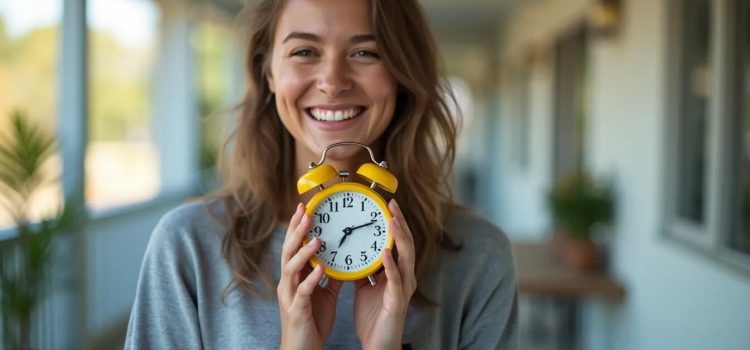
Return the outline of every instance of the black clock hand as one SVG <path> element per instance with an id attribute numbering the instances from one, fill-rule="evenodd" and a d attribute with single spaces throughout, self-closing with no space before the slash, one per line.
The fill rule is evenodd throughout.
<path id="1" fill-rule="evenodd" d="M 345 227 L 343 231 L 344 235 L 340 241 L 339 246 L 337 247 L 341 247 L 341 246 L 349 235 L 351 235 L 351 234 L 353 230 L 351 227 Z"/>
<path id="2" fill-rule="evenodd" d="M 368 226 L 373 224 L 377 221 L 375 220 L 373 220 L 368 223 L 354 227 L 350 227 L 351 230 L 353 231 L 353 230 Z"/>
<path id="3" fill-rule="evenodd" d="M 344 231 L 344 235 L 340 241 L 339 247 L 341 247 L 341 246 L 348 236 L 351 235 L 354 230 L 374 224 L 377 220 L 372 220 L 371 222 L 361 225 L 357 226 L 353 226 L 344 228 L 343 233 Z"/>

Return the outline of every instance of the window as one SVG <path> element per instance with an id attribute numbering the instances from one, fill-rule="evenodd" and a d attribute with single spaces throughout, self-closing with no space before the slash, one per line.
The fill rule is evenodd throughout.
<path id="1" fill-rule="evenodd" d="M 510 158 L 519 171 L 523 171 L 528 169 L 530 161 L 530 105 L 529 107 L 530 91 L 531 66 L 525 62 L 520 63 L 509 64 L 506 72 L 508 85 L 508 95 L 509 97 L 507 101 L 509 118 L 509 142 Z"/>
<path id="2" fill-rule="evenodd" d="M 722 1 L 708 0 L 674 0 L 672 32 L 673 53 L 670 80 L 672 97 L 668 140 L 670 140 L 668 169 L 667 232 L 670 236 L 687 241 L 720 260 L 750 269 L 750 2 L 739 0 Z"/>
<path id="3" fill-rule="evenodd" d="M 706 136 L 707 130 L 706 125 L 710 87 L 711 66 L 710 62 L 711 34 L 711 12 L 710 0 L 687 0 L 684 7 L 685 14 L 681 29 L 683 35 L 682 62 L 680 76 L 679 125 L 678 141 L 681 151 L 677 159 L 679 172 L 682 176 L 677 177 L 677 216 L 694 224 L 704 223 L 705 198 Z"/>
<path id="4" fill-rule="evenodd" d="M 44 126 L 50 133 L 55 134 L 57 110 L 57 90 L 58 36 L 62 6 L 62 0 L 37 0 L 32 7 L 26 0 L 2 0 L 0 4 L 0 142 L 8 139 L 5 133 L 9 128 L 10 115 L 16 111 L 24 113 L 33 123 Z M 58 182 L 44 187 L 32 197 L 28 215 L 31 220 L 38 220 L 54 214 L 54 207 L 61 201 L 61 190 Z M 0 229 L 10 227 L 13 223 L 5 206 L 4 200 L 0 200 Z M 60 161 L 53 161 L 51 173 L 60 173 Z"/>
<path id="5" fill-rule="evenodd" d="M 584 156 L 585 129 L 586 111 L 585 112 L 588 79 L 587 70 L 587 38 L 586 27 L 582 25 L 577 27 L 571 32 L 559 39 L 555 46 L 555 122 L 553 151 L 554 159 L 553 169 L 555 182 L 566 176 L 583 168 Z"/>
<path id="6" fill-rule="evenodd" d="M 739 1 L 736 21 L 738 30 L 735 35 L 737 52 L 735 82 L 737 101 L 737 110 L 733 115 L 735 116 L 732 128 L 735 132 L 732 139 L 734 157 L 732 163 L 737 166 L 732 172 L 734 176 L 733 186 L 736 190 L 732 191 L 733 205 L 735 209 L 731 211 L 734 217 L 734 222 L 731 229 L 730 244 L 732 248 L 750 255 L 750 3 L 746 1 Z"/>
<path id="7" fill-rule="evenodd" d="M 87 4 L 89 27 L 89 140 L 86 157 L 86 204 L 95 211 L 147 200 L 156 196 L 160 190 L 159 158 L 157 149 L 152 141 L 152 109 L 150 88 L 156 52 L 159 14 L 157 5 L 149 0 L 90 0 Z"/>
<path id="8" fill-rule="evenodd" d="M 196 87 L 198 106 L 198 112 L 201 118 L 201 134 L 199 166 L 203 171 L 204 190 L 209 191 L 213 177 L 214 169 L 220 148 L 225 138 L 229 112 L 236 99 L 233 93 L 233 81 L 235 65 L 233 61 L 233 33 L 227 26 L 210 19 L 205 19 L 198 24 L 192 34 L 192 43 L 196 58 L 197 73 L 196 78 Z"/>

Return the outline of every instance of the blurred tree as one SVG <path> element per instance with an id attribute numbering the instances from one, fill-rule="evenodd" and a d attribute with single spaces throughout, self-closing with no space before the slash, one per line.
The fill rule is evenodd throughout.
<path id="1" fill-rule="evenodd" d="M 197 28 L 194 40 L 198 66 L 197 77 L 198 106 L 201 119 L 201 130 L 200 167 L 209 171 L 215 166 L 221 144 L 223 140 L 227 114 L 231 96 L 230 87 L 230 73 L 232 33 L 226 26 L 209 21 L 204 21 Z M 205 175 L 210 177 L 210 173 Z"/>
<path id="2" fill-rule="evenodd" d="M 0 37 L 0 115 L 7 115 L 18 106 L 24 106 L 32 118 L 46 125 L 54 126 L 56 118 L 57 72 L 57 44 L 58 32 L 57 27 L 35 28 L 21 37 L 15 39 L 8 37 L 4 30 Z"/>
<path id="3" fill-rule="evenodd" d="M 89 56 L 90 86 L 90 135 L 91 141 L 124 141 L 148 136 L 146 131 L 150 129 L 149 79 L 151 75 L 153 53 L 150 48 L 131 48 L 123 46 L 112 34 L 100 31 L 91 31 L 90 36 Z"/>

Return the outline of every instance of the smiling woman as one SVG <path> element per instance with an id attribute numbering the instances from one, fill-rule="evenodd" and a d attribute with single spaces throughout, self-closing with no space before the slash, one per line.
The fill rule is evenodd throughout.
<path id="1" fill-rule="evenodd" d="M 515 272 L 508 239 L 499 229 L 454 204 L 450 186 L 457 129 L 451 116 L 452 96 L 441 73 L 437 51 L 417 0 L 268 0 L 260 3 L 250 23 L 246 92 L 236 127 L 221 159 L 225 185 L 202 203 L 185 204 L 166 215 L 153 233 L 144 260 L 125 348 L 264 348 L 303 349 L 338 348 L 395 349 L 407 344 L 416 348 L 515 348 L 517 331 Z M 323 247 L 320 238 L 301 245 L 307 234 L 326 219 L 323 215 L 309 216 L 297 193 L 295 182 L 328 146 L 343 140 L 369 145 L 377 159 L 383 159 L 399 182 L 399 190 L 389 203 L 382 223 L 393 237 L 396 253 L 381 248 L 383 269 L 373 277 L 374 285 L 363 279 L 346 284 L 332 276 L 329 284 L 319 284 L 325 271 L 310 266 L 311 257 Z M 365 162 L 369 155 L 358 148 L 339 147 L 328 153 L 328 164 L 346 172 Z M 381 233 L 358 220 L 344 226 L 343 236 L 330 243 L 342 245 L 351 231 Z"/>
<path id="2" fill-rule="evenodd" d="M 282 122 L 296 141 L 295 152 L 303 159 L 312 159 L 322 153 L 324 146 L 342 141 L 355 141 L 367 144 L 380 144 L 375 140 L 381 136 L 393 117 L 396 99 L 396 81 L 380 58 L 369 7 L 360 1 L 320 3 L 301 1 L 289 3 L 281 15 L 274 36 L 274 43 L 278 43 L 270 56 L 270 68 L 267 73 L 268 86 L 275 97 L 276 106 Z M 356 148 L 344 148 L 344 152 L 337 150 L 330 155 L 337 162 L 362 160 L 353 158 Z M 339 169 L 352 169 L 351 165 L 340 164 Z M 329 24 L 336 22 L 335 31 Z"/>

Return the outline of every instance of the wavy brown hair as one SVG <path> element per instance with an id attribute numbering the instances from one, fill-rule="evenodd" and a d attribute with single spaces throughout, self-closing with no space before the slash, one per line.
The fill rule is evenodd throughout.
<path id="1" fill-rule="evenodd" d="M 370 0 L 376 41 L 382 61 L 399 84 L 394 118 L 380 139 L 384 154 L 378 155 L 387 161 L 390 169 L 400 181 L 399 191 L 395 194 L 414 236 L 417 260 L 415 269 L 418 280 L 428 271 L 438 246 L 455 249 L 459 246 L 444 233 L 443 222 L 453 201 L 450 185 L 454 157 L 457 128 L 451 116 L 448 101 L 455 105 L 455 100 L 442 75 L 437 49 L 417 0 Z M 279 221 L 285 222 L 292 214 L 286 212 L 298 198 L 288 190 L 295 188 L 294 140 L 281 123 L 266 78 L 272 49 L 275 28 L 284 5 L 282 0 L 266 0 L 258 5 L 249 21 L 249 45 L 246 62 L 247 91 L 238 109 L 240 113 L 236 128 L 224 147 L 220 162 L 225 185 L 211 197 L 222 199 L 227 206 L 227 232 L 223 239 L 222 253 L 233 275 L 233 279 L 225 294 L 239 288 L 252 295 L 274 290 L 269 268 L 271 261 L 268 253 L 273 232 Z M 414 297 L 419 301 L 431 303 L 426 295 L 418 289 Z"/>

